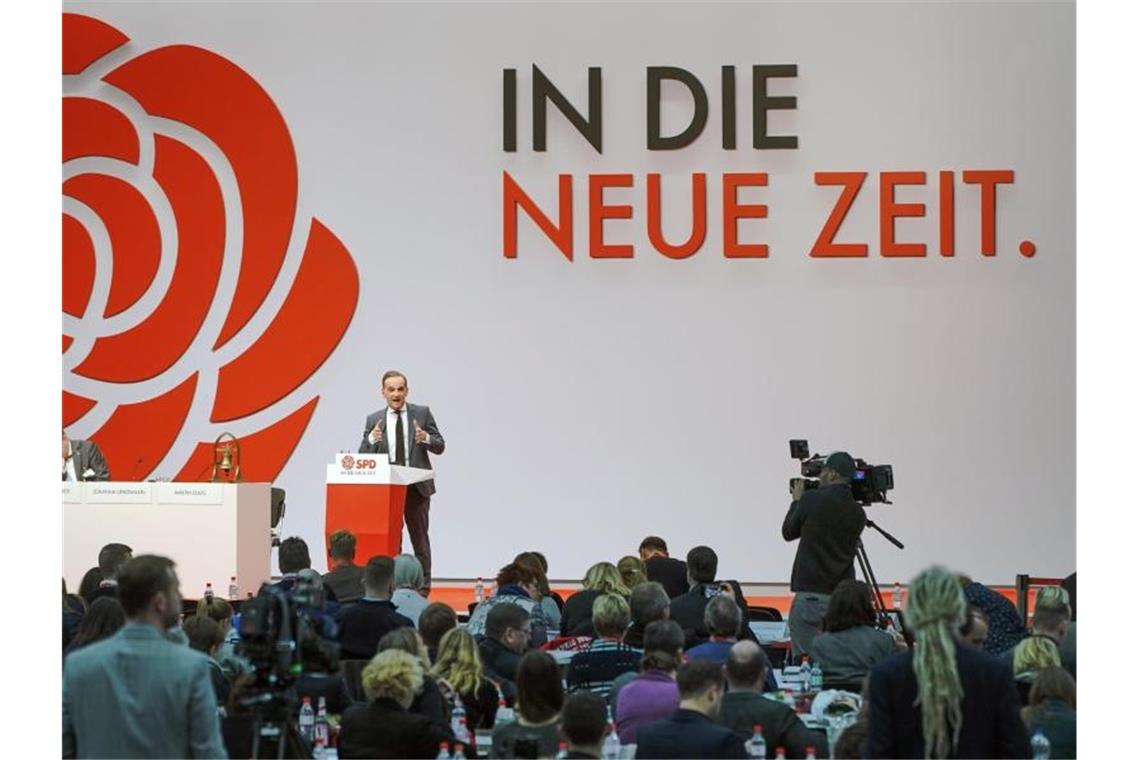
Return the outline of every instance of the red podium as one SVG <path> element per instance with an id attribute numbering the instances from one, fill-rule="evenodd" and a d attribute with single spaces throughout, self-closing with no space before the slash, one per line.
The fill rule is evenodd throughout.
<path id="1" fill-rule="evenodd" d="M 332 532 L 343 529 L 351 531 L 357 537 L 356 558 L 357 564 L 365 564 L 370 557 L 378 555 L 394 556 L 400 552 L 406 491 L 409 486 L 434 477 L 434 470 L 389 465 L 386 455 L 339 453 L 333 464 L 327 465 L 326 494 L 325 546 Z"/>

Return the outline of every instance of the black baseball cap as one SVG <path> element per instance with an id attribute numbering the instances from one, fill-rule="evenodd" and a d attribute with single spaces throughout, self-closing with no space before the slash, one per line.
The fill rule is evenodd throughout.
<path id="1" fill-rule="evenodd" d="M 838 451 L 829 454 L 824 463 L 824 467 L 832 469 L 840 475 L 846 478 L 851 478 L 855 475 L 856 466 L 852 457 L 847 452 Z"/>

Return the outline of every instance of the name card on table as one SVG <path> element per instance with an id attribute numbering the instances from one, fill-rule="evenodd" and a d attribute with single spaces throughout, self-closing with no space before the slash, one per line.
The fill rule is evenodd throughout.
<path id="1" fill-rule="evenodd" d="M 141 504 L 152 504 L 152 494 L 150 485 L 145 483 L 87 482 L 84 485 L 86 493 L 85 502 L 90 503 Z"/>
<path id="2" fill-rule="evenodd" d="M 62 484 L 62 499 L 63 503 L 80 503 L 82 500 L 82 495 L 79 483 L 69 481 Z"/>
<path id="3" fill-rule="evenodd" d="M 216 483 L 200 483 L 165 482 L 152 484 L 155 504 L 181 504 L 218 505 L 223 504 L 223 485 Z"/>

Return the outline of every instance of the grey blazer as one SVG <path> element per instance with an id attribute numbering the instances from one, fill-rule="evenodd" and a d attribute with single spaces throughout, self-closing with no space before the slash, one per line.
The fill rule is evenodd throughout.
<path id="1" fill-rule="evenodd" d="M 93 441 L 78 439 L 69 439 L 76 472 L 76 476 L 79 481 L 110 481 L 110 474 L 108 466 L 100 449 Z M 94 470 L 94 475 L 85 478 L 83 474 L 89 469 Z"/>
<path id="2" fill-rule="evenodd" d="M 410 428 L 407 435 L 411 443 L 408 453 L 408 466 L 426 469 L 432 469 L 429 453 L 441 455 L 445 448 L 445 441 L 436 424 L 429 407 L 406 403 Z M 375 445 L 369 442 L 369 433 L 386 414 L 389 407 L 384 408 L 367 416 L 359 452 L 365 453 L 388 454 L 388 437 L 386 433 Z M 434 478 L 414 485 L 425 497 L 435 493 Z M 415 422 L 429 435 L 430 439 L 427 445 L 416 443 L 414 439 Z"/>
<path id="3" fill-rule="evenodd" d="M 125 758 L 226 758 L 207 656 L 171 642 L 152 626 L 129 623 L 110 638 L 72 652 L 64 661 L 62 695 L 62 756 L 66 758 L 108 757 Z"/>

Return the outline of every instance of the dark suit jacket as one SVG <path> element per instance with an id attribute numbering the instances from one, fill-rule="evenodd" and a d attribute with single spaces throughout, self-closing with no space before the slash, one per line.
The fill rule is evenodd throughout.
<path id="1" fill-rule="evenodd" d="M 863 508 L 855 499 L 849 485 L 835 484 L 807 491 L 799 501 L 793 503 L 783 522 L 782 533 L 786 541 L 799 540 L 791 577 L 791 591 L 796 592 L 810 592 L 830 595 L 842 580 L 854 578 L 854 560 L 859 539 L 866 523 L 866 515 Z"/>
<path id="2" fill-rule="evenodd" d="M 1020 717 L 1020 703 L 1010 668 L 995 657 L 956 644 L 956 660 L 964 694 L 961 706 L 962 720 L 959 742 L 954 758 L 1029 758 L 1030 750 L 1026 731 Z M 871 670 L 869 691 L 870 707 L 869 731 L 864 756 L 880 758 L 921 758 L 925 756 L 920 707 L 916 706 L 917 683 L 913 668 L 914 652 L 906 652 L 886 659 Z"/>
<path id="3" fill-rule="evenodd" d="M 497 640 L 486 638 L 479 643 L 479 654 L 485 670 L 486 677 L 498 684 L 509 703 L 513 703 L 515 692 L 514 682 L 517 676 L 518 668 L 521 661 L 521 655 L 509 649 Z"/>
<path id="4" fill-rule="evenodd" d="M 412 621 L 396 612 L 395 606 L 389 601 L 375 601 L 362 599 L 354 604 L 340 609 L 336 617 L 339 628 L 338 637 L 341 647 L 342 657 L 352 659 L 371 659 L 376 653 L 378 644 L 381 638 L 390 631 L 399 627 L 414 627 Z"/>
<path id="5" fill-rule="evenodd" d="M 406 432 L 410 445 L 407 455 L 408 466 L 424 469 L 432 469 L 429 453 L 439 455 L 443 453 L 445 448 L 445 441 L 438 428 L 429 407 L 406 403 L 409 430 Z M 385 434 L 375 445 L 369 442 L 369 435 L 378 421 L 386 417 L 388 406 L 367 416 L 359 453 L 388 454 L 388 437 L 384 426 Z M 414 439 L 415 422 L 431 437 L 428 445 L 416 443 Z M 425 496 L 429 496 L 435 492 L 434 478 L 414 485 Z"/>
<path id="6" fill-rule="evenodd" d="M 823 733 L 810 731 L 793 710 L 782 703 L 763 697 L 759 691 L 731 691 L 725 694 L 718 720 L 723 725 L 731 729 L 743 740 L 751 739 L 755 725 L 761 724 L 769 757 L 775 757 L 776 747 L 784 747 L 788 758 L 805 758 L 807 746 L 813 747 L 817 757 L 828 757 L 827 739 Z"/>
<path id="7" fill-rule="evenodd" d="M 338 756 L 344 758 L 436 758 L 441 742 L 450 742 L 453 736 L 447 727 L 422 715 L 405 711 L 393 699 L 379 699 L 370 703 L 353 705 L 342 715 L 338 746 Z"/>
<path id="8" fill-rule="evenodd" d="M 708 602 L 711 598 L 709 588 L 715 593 L 719 593 L 715 584 L 698 584 L 683 595 L 673 599 L 670 604 L 670 618 L 678 623 L 683 629 L 686 639 L 685 648 L 689 649 L 708 640 L 709 634 L 704 622 L 704 613 Z M 736 638 L 756 641 L 756 637 L 748 625 L 746 615 L 742 614 L 740 627 Z"/>
<path id="9" fill-rule="evenodd" d="M 729 729 L 716 723 L 701 713 L 681 708 L 670 717 L 643 725 L 638 728 L 636 758 L 748 758 L 743 740 Z"/>
<path id="10" fill-rule="evenodd" d="M 601 591 L 584 589 L 573 594 L 565 602 L 562 611 L 560 622 L 560 635 L 565 636 L 595 636 L 592 618 L 592 606 L 595 600 L 601 595 Z"/>
<path id="11" fill-rule="evenodd" d="M 357 601 L 364 596 L 364 587 L 363 583 L 364 569 L 360 565 L 352 564 L 346 564 L 335 568 L 322 576 L 324 587 L 332 589 L 338 602 L 343 604 Z"/>
<path id="12" fill-rule="evenodd" d="M 69 439 L 77 480 L 82 481 L 109 481 L 111 476 L 108 466 L 101 451 L 95 442 L 81 439 Z M 95 474 L 88 477 L 83 476 L 88 469 L 93 470 Z"/>
<path id="13" fill-rule="evenodd" d="M 648 580 L 661 583 L 670 599 L 688 593 L 689 587 L 686 562 L 674 558 L 655 556 L 646 561 L 645 566 Z"/>

